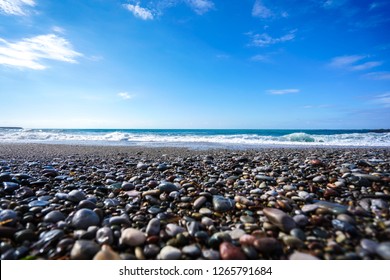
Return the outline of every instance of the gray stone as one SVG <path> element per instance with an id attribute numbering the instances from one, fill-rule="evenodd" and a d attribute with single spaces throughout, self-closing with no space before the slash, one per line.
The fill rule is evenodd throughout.
<path id="1" fill-rule="evenodd" d="M 172 237 L 175 237 L 177 234 L 182 233 L 186 230 L 184 228 L 172 223 L 168 224 L 167 223 L 165 230 L 168 235 Z"/>
<path id="2" fill-rule="evenodd" d="M 79 190 L 72 190 L 72 191 L 68 193 L 68 195 L 67 199 L 70 201 L 75 202 L 73 203 L 78 203 L 86 198 L 86 196 L 84 192 Z"/>
<path id="3" fill-rule="evenodd" d="M 234 209 L 234 207 L 235 205 L 233 200 L 218 195 L 214 195 L 213 198 L 213 206 L 215 211 L 220 212 L 225 212 Z"/>
<path id="4" fill-rule="evenodd" d="M 220 260 L 220 255 L 219 251 L 214 250 L 210 249 L 206 249 L 208 250 L 203 250 L 202 253 L 204 259 L 209 260 Z"/>
<path id="5" fill-rule="evenodd" d="M 182 254 L 180 250 L 179 249 L 172 246 L 166 246 L 160 251 L 159 255 L 159 259 L 164 260 L 176 260 L 180 259 Z"/>
<path id="6" fill-rule="evenodd" d="M 300 251 L 295 251 L 289 258 L 289 260 L 319 260 L 318 258 L 312 255 L 306 253 L 298 252 Z"/>
<path id="7" fill-rule="evenodd" d="M 100 244 L 107 244 L 111 245 L 113 243 L 114 239 L 113 233 L 111 228 L 107 227 L 103 227 L 99 229 L 98 230 L 96 233 L 96 241 Z"/>
<path id="8" fill-rule="evenodd" d="M 204 196 L 201 196 L 199 197 L 194 201 L 193 208 L 197 210 L 198 209 L 200 209 L 207 200 L 208 199 Z"/>
<path id="9" fill-rule="evenodd" d="M 150 220 L 146 228 L 146 234 L 149 236 L 158 235 L 160 231 L 161 223 L 159 219 L 155 218 L 154 218 Z"/>
<path id="10" fill-rule="evenodd" d="M 74 215 L 71 222 L 72 226 L 76 228 L 77 229 L 86 229 L 90 226 L 96 226 L 100 224 L 100 219 L 98 215 L 93 211 L 92 210 L 83 208 L 83 209 L 78 210 Z"/>
<path id="11" fill-rule="evenodd" d="M 376 249 L 376 253 L 383 259 L 388 260 L 390 260 L 390 242 L 381 242 Z"/>
<path id="12" fill-rule="evenodd" d="M 98 244 L 93 241 L 87 240 L 77 240 L 73 246 L 73 247 L 70 254 L 70 258 L 73 260 L 90 260 L 99 252 L 100 248 Z"/>
<path id="13" fill-rule="evenodd" d="M 285 232 L 290 232 L 294 227 L 295 229 L 296 225 L 295 221 L 291 217 L 281 210 L 273 208 L 265 208 L 264 207 L 263 212 L 268 219 L 272 224 L 276 226 L 280 229 Z"/>
<path id="14" fill-rule="evenodd" d="M 51 223 L 57 223 L 57 222 L 65 220 L 66 218 L 65 214 L 58 210 L 54 210 L 45 215 L 45 216 L 43 220 L 46 222 Z"/>
<path id="15" fill-rule="evenodd" d="M 198 245 L 194 244 L 190 245 L 188 245 L 183 247 L 182 249 L 182 253 L 189 256 L 193 258 L 199 257 L 200 256 L 202 252 Z"/>
<path id="16" fill-rule="evenodd" d="M 371 254 L 375 254 L 378 246 L 379 244 L 376 242 L 372 240 L 368 239 L 362 239 L 360 242 L 360 246 L 369 253 Z"/>
<path id="17" fill-rule="evenodd" d="M 158 189 L 162 192 L 164 192 L 169 193 L 174 191 L 178 191 L 179 189 L 175 184 L 168 182 L 162 182 L 158 187 Z"/>

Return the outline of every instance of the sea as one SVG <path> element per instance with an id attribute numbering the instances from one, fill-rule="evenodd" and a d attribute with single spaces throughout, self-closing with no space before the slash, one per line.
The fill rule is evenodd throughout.
<path id="1" fill-rule="evenodd" d="M 0 143 L 38 143 L 79 145 L 132 146 L 159 147 L 186 147 L 196 149 L 223 148 L 240 149 L 246 149 L 268 147 L 390 147 L 390 129 L 376 130 L 370 130 L 366 129 L 354 130 L 276 129 L 35 129 L 13 128 L 0 128 Z"/>

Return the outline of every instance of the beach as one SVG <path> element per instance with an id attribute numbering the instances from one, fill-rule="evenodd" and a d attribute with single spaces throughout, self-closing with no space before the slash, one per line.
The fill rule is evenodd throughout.
<path id="1" fill-rule="evenodd" d="M 203 259 L 212 260 L 247 259 L 265 259 L 270 260 L 305 259 L 337 260 L 346 259 L 390 259 L 390 149 L 386 147 L 373 148 L 323 147 L 289 147 L 245 149 L 195 149 L 167 147 L 116 146 L 0 143 L 0 185 L 1 211 L 0 215 L 1 259 L 47 259 L 64 260 L 73 259 L 126 260 L 130 259 L 173 260 Z"/>

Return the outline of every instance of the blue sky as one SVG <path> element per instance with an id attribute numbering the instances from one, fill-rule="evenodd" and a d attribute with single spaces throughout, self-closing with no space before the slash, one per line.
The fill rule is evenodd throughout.
<path id="1" fill-rule="evenodd" d="M 390 128 L 390 2 L 385 0 L 288 0 L 150 0 L 146 1 L 118 0 L 0 0 L 0 87 L 1 109 L 0 126 L 19 126 L 31 128 L 347 128 Z"/>

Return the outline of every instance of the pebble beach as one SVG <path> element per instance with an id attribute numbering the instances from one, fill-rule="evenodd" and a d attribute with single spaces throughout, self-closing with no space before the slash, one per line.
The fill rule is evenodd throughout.
<path id="1" fill-rule="evenodd" d="M 368 260 L 390 259 L 390 148 L 261 148 L 250 150 L 230 150 L 220 149 L 194 150 L 183 148 L 63 145 L 51 144 L 0 144 L 0 248 L 2 260 L 33 259 L 72 260 L 193 260 L 225 260 L 264 259 L 271 260 L 341 260 L 345 259 Z"/>

